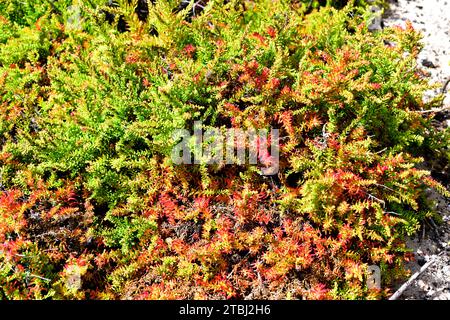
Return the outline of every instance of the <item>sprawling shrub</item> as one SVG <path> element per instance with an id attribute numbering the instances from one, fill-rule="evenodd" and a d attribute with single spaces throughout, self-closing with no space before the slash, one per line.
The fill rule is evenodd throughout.
<path id="1" fill-rule="evenodd" d="M 417 169 L 422 151 L 432 147 L 433 140 L 428 136 L 430 119 L 417 111 L 439 102 L 423 103 L 422 94 L 428 87 L 414 61 L 420 50 L 420 35 L 411 27 L 386 29 L 377 33 L 368 32 L 365 5 L 336 1 L 316 10 L 321 1 L 206 1 L 180 6 L 179 1 L 117 1 L 112 5 L 103 1 L 35 1 L 37 5 L 21 6 L 13 0 L 0 2 L 0 229 L 0 295 L 4 298 L 137 298 L 141 299 L 226 298 L 286 298 L 331 299 L 381 298 L 386 295 L 392 282 L 405 274 L 403 262 L 411 257 L 402 239 L 418 230 L 421 221 L 433 215 L 423 193 L 429 186 L 448 194 L 426 171 Z M 194 130 L 194 121 L 202 121 L 203 128 L 280 129 L 280 173 L 264 177 L 255 165 L 174 165 L 170 154 L 178 141 L 172 133 L 177 129 Z M 379 265 L 383 273 L 382 290 L 369 289 L 365 281 L 369 265 Z"/>

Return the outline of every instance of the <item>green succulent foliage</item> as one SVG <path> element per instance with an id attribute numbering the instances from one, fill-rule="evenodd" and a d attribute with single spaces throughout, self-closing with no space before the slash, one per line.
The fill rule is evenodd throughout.
<path id="1" fill-rule="evenodd" d="M 43 0 L 38 0 L 22 1 L 16 0 L 12 1 L 8 0 L 0 0 L 0 11 L 4 17 L 8 19 L 12 23 L 21 27 L 34 25 L 38 19 L 51 10 L 51 1 Z M 67 4 L 70 2 L 66 1 L 64 2 Z"/>
<path id="2" fill-rule="evenodd" d="M 120 219 L 116 217 L 110 217 L 108 220 L 113 224 L 113 228 L 104 232 L 109 242 L 108 245 L 115 247 L 117 246 L 120 247 L 123 253 L 128 254 L 139 243 L 139 239 L 148 231 L 157 231 L 157 224 L 141 218 L 135 218 L 131 220 L 127 218 L 123 219 Z"/>

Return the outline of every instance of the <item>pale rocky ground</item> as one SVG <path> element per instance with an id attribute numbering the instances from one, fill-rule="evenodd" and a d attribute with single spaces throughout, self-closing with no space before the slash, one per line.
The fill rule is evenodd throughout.
<path id="1" fill-rule="evenodd" d="M 450 0 L 391 0 L 390 9 L 386 11 L 382 21 L 385 27 L 397 25 L 404 26 L 407 20 L 411 21 L 414 27 L 422 32 L 424 48 L 418 59 L 419 66 L 430 75 L 431 82 L 440 84 L 439 89 L 428 93 L 424 99 L 428 99 L 443 92 L 446 96 L 444 102 L 444 106 L 450 106 L 450 84 L 443 90 L 445 84 L 450 78 Z M 450 300 L 450 201 L 430 190 L 429 198 L 436 202 L 436 207 L 444 222 L 438 226 L 431 224 L 422 229 L 417 236 L 408 240 L 409 246 L 414 249 L 416 261 L 408 264 L 408 268 L 414 273 L 419 270 L 421 266 L 432 259 L 437 260 L 425 272 L 420 275 L 404 293 L 400 298 L 407 300 L 415 299 L 434 300 Z M 450 112 L 439 113 L 440 129 L 450 126 Z M 441 181 L 449 187 L 450 181 Z"/>
<path id="2" fill-rule="evenodd" d="M 432 82 L 437 82 L 441 84 L 441 88 L 450 77 L 450 0 L 393 0 L 390 5 L 390 9 L 386 12 L 383 22 L 385 26 L 404 25 L 407 20 L 411 21 L 416 30 L 420 30 L 423 34 L 424 48 L 420 55 L 418 60 L 419 64 L 423 66 L 425 70 L 430 73 Z M 446 94 L 445 104 L 450 106 L 450 93 Z"/>

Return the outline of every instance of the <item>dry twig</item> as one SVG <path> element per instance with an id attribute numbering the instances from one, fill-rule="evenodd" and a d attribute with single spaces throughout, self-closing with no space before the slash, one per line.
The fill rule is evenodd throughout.
<path id="1" fill-rule="evenodd" d="M 428 261 L 425 265 L 422 266 L 420 270 L 411 276 L 408 281 L 401 286 L 389 299 L 390 300 L 397 300 L 413 282 L 424 272 L 437 260 L 437 257 L 441 256 L 443 252 L 442 251 L 439 255 L 435 256 Z"/>

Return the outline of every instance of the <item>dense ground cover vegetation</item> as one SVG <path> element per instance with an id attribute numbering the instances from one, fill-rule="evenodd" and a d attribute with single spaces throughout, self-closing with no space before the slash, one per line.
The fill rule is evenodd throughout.
<path id="1" fill-rule="evenodd" d="M 392 282 L 406 275 L 402 262 L 411 258 L 403 240 L 434 214 L 424 194 L 430 186 L 448 195 L 447 191 L 418 166 L 425 151 L 448 148 L 445 138 L 430 134 L 431 115 L 416 112 L 439 105 L 439 98 L 425 105 L 421 98 L 429 86 L 414 61 L 420 49 L 420 34 L 411 27 L 369 32 L 366 2 L 338 1 L 205 1 L 185 3 L 178 1 L 91 1 L 0 0 L 0 297 L 4 299 L 104 299 L 127 298 L 143 299 L 280 298 L 331 299 L 373 299 L 385 297 Z M 279 128 L 281 137 L 280 172 L 273 176 L 262 176 L 255 165 L 173 165 L 170 152 L 177 142 L 171 133 L 178 128 L 193 130 L 194 121 L 202 120 L 204 128 Z M 366 280 L 369 265 L 379 265 L 382 271 L 382 290 L 368 289 Z M 70 282 L 80 274 L 81 287 Z"/>

